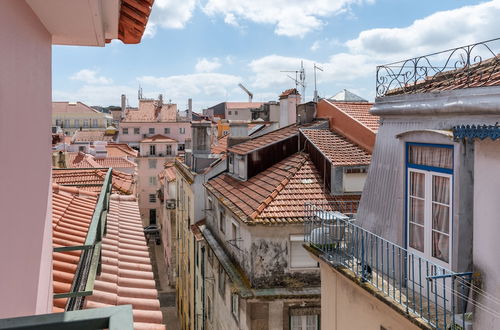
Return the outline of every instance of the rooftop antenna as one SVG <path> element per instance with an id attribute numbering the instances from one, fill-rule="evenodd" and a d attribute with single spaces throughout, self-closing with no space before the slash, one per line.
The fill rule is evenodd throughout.
<path id="1" fill-rule="evenodd" d="M 139 85 L 138 94 L 138 98 L 140 101 L 143 97 L 142 87 Z"/>
<path id="2" fill-rule="evenodd" d="M 249 98 L 249 103 L 251 103 L 253 98 L 253 93 L 252 93 L 240 83 L 237 85 L 244 91 L 248 94 Z"/>
<path id="3" fill-rule="evenodd" d="M 298 86 L 302 86 L 302 94 L 304 98 L 305 96 L 305 86 L 306 88 L 305 80 L 306 76 L 304 67 L 303 66 L 303 61 L 301 61 L 301 68 L 298 70 L 293 70 L 289 71 L 285 70 L 279 72 L 288 72 L 295 73 L 295 78 L 289 75 L 287 75 L 289 78 L 295 82 L 296 89 L 298 90 Z"/>
<path id="4" fill-rule="evenodd" d="M 317 70 L 319 70 L 323 72 L 323 69 L 320 67 L 315 64 L 317 63 L 314 63 L 314 88 L 315 86 L 314 93 L 314 97 L 313 101 L 317 103 L 319 99 L 317 91 L 316 71 Z"/>

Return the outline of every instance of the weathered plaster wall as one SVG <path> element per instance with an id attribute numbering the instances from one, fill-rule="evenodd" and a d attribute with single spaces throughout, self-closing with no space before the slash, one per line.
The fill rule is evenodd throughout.
<path id="1" fill-rule="evenodd" d="M 51 164 L 51 130 L 51 36 L 25 1 L 2 1 L 0 5 L 0 138 L 2 145 L 2 162 L 0 174 L 0 204 L 2 229 L 0 233 L 0 259 L 2 263 L 0 274 L 0 318 L 50 312 L 52 308 L 52 257 L 50 168 Z M 18 146 L 30 146 L 29 152 Z"/>
<path id="2" fill-rule="evenodd" d="M 500 220 L 499 222 L 500 208 L 498 189 L 500 185 L 500 141 L 491 141 L 489 138 L 482 141 L 476 140 L 475 145 L 474 191 L 474 225 L 473 256 L 475 269 L 473 270 L 480 272 L 482 281 L 482 289 L 487 293 L 498 298 L 500 297 L 500 264 L 498 261 L 498 251 L 500 251 L 500 241 L 497 234 L 500 233 Z M 476 308 L 474 312 L 474 329 L 500 329 L 500 319 L 493 316 L 489 313 L 484 312 L 483 309 Z M 475 298 L 479 302 L 492 309 L 497 310 L 497 304 L 492 303 L 492 300 L 476 296 Z"/>

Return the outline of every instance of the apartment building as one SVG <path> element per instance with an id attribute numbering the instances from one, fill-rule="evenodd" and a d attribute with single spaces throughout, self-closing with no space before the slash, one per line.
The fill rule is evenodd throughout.
<path id="1" fill-rule="evenodd" d="M 498 225 L 495 216 L 498 204 L 493 200 L 497 175 L 492 174 L 498 167 L 498 120 L 500 116 L 499 103 L 498 56 L 490 50 L 498 46 L 498 41 L 489 41 L 409 60 L 419 64 L 405 69 L 406 61 L 378 67 L 377 99 L 370 112 L 381 119 L 374 146 L 372 160 L 355 221 L 335 214 L 319 206 L 311 206 L 306 228 L 306 247 L 321 265 L 322 295 L 322 323 L 331 325 L 323 329 L 419 329 L 497 329 L 500 325 L 499 309 L 498 280 L 499 268 L 492 253 L 497 245 Z M 442 60 L 454 61 L 456 56 L 463 65 L 450 70 Z M 476 51 L 487 51 L 491 58 L 477 62 Z"/>
<path id="2" fill-rule="evenodd" d="M 112 123 L 112 119 L 111 115 L 99 111 L 81 102 L 52 102 L 52 126 L 60 127 L 66 136 L 72 136 L 76 131 L 84 129 L 87 130 L 105 130 Z"/>

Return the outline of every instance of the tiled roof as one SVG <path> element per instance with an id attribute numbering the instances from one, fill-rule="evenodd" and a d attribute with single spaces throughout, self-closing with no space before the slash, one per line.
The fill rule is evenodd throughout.
<path id="1" fill-rule="evenodd" d="M 152 100 L 140 100 L 139 107 L 137 110 L 127 109 L 125 113 L 125 117 L 121 122 L 175 122 L 177 118 L 177 108 L 176 104 L 164 104 L 161 108 L 157 106 L 158 101 Z"/>
<path id="2" fill-rule="evenodd" d="M 147 246 L 144 238 L 142 225 L 137 201 L 127 196 L 112 195 L 107 220 L 107 232 L 102 241 L 102 267 L 101 274 L 95 279 L 93 294 L 85 298 L 85 308 L 93 308 L 129 304 L 133 307 L 134 329 L 166 329 L 162 324 L 162 316 Z M 53 190 L 53 247 L 81 245 L 84 241 L 96 205 L 97 193 L 82 192 L 75 188 L 61 187 L 54 185 Z M 54 289 L 55 293 L 69 293 L 79 259 L 79 251 L 55 252 L 53 256 L 53 269 Z M 54 299 L 54 311 L 61 311 L 65 308 L 66 299 Z"/>
<path id="3" fill-rule="evenodd" d="M 373 115 L 369 112 L 373 105 L 373 103 L 363 102 L 347 102 L 327 101 L 336 107 L 356 120 L 360 122 L 371 130 L 377 133 L 379 126 L 379 117 Z"/>
<path id="4" fill-rule="evenodd" d="M 258 108 L 264 103 L 260 102 L 225 102 L 227 110 L 242 109 L 249 109 Z"/>
<path id="5" fill-rule="evenodd" d="M 371 160 L 371 154 L 352 142 L 340 135 L 329 130 L 319 129 L 305 129 L 301 131 L 311 143 L 317 147 L 332 163 L 332 165 L 337 166 L 369 165 Z"/>
<path id="6" fill-rule="evenodd" d="M 221 154 L 226 152 L 227 151 L 227 147 L 228 139 L 229 135 L 225 135 L 219 139 L 218 138 L 216 144 L 212 145 L 211 149 L 211 153 L 214 154 Z"/>
<path id="7" fill-rule="evenodd" d="M 81 190 L 95 192 L 100 192 L 101 186 L 104 181 L 107 170 L 103 169 L 58 169 L 54 168 L 52 171 L 52 179 L 54 183 L 61 185 L 75 185 Z M 112 169 L 112 192 L 115 193 L 129 195 L 135 193 L 135 180 L 133 175 Z M 98 185 L 96 186 L 88 186 L 90 185 Z"/>
<path id="8" fill-rule="evenodd" d="M 280 99 L 283 98 L 284 98 L 290 95 L 300 95 L 297 90 L 298 89 L 292 88 L 294 89 L 288 89 L 282 92 L 279 97 Z"/>
<path id="9" fill-rule="evenodd" d="M 120 12 L 120 16 L 118 24 L 118 38 L 125 44 L 136 44 L 140 42 L 146 27 L 153 4 L 154 0 L 123 0 L 121 3 Z M 106 42 L 111 42 L 111 40 L 106 40 Z"/>
<path id="10" fill-rule="evenodd" d="M 298 126 L 294 124 L 282 128 L 252 139 L 247 141 L 233 146 L 228 149 L 228 151 L 233 152 L 240 155 L 247 154 L 253 151 L 261 148 L 268 145 L 281 141 L 290 137 L 294 135 L 298 134 Z"/>
<path id="11" fill-rule="evenodd" d="M 102 167 L 124 168 L 134 168 L 138 165 L 137 164 L 123 157 L 108 157 L 100 158 L 94 157 L 94 161 L 100 165 Z"/>
<path id="12" fill-rule="evenodd" d="M 323 188 L 323 181 L 307 154 L 296 153 L 256 175 L 246 181 L 241 181 L 226 173 L 222 174 L 206 183 L 205 186 L 227 207 L 246 223 L 261 224 L 300 223 L 304 221 L 305 211 L 304 201 L 323 203 L 333 199 Z"/>
<path id="13" fill-rule="evenodd" d="M 126 144 L 124 143 L 113 143 L 106 145 L 106 147 L 107 155 L 113 157 L 126 157 L 128 156 L 133 157 L 137 157 L 138 155 L 138 151 L 133 149 Z"/>
<path id="14" fill-rule="evenodd" d="M 157 134 L 150 137 L 144 139 L 139 142 L 144 143 L 159 142 L 170 143 L 177 143 L 178 141 L 165 135 Z"/>
<path id="15" fill-rule="evenodd" d="M 111 135 L 107 135 L 104 130 L 79 130 L 74 133 L 74 134 L 72 138 L 72 142 L 86 142 L 105 141 L 110 142 L 115 140 L 115 134 Z"/>
<path id="16" fill-rule="evenodd" d="M 91 114 L 93 115 L 98 114 L 102 114 L 104 117 L 104 114 L 80 102 L 73 103 L 67 102 L 52 102 L 52 114 L 65 113 Z"/>
<path id="17" fill-rule="evenodd" d="M 461 68 L 440 73 L 414 84 L 410 84 L 405 88 L 398 88 L 390 90 L 384 95 L 388 96 L 411 93 L 426 93 L 450 90 L 479 87 L 496 86 L 500 86 L 500 58 L 498 54 L 497 56 L 483 61 L 477 64 L 472 64 L 465 68 Z"/>

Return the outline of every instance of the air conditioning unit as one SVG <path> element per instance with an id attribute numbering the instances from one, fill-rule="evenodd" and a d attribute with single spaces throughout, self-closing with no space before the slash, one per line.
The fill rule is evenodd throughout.
<path id="1" fill-rule="evenodd" d="M 174 199 L 170 199 L 166 201 L 165 206 L 166 204 L 166 209 L 175 209 L 176 207 L 176 200 Z"/>

